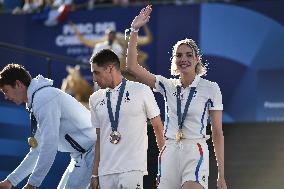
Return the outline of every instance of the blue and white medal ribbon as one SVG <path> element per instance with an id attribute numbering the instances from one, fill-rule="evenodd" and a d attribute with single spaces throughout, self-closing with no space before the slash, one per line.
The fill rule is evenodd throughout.
<path id="1" fill-rule="evenodd" d="M 126 80 L 127 79 L 123 78 L 119 93 L 118 100 L 116 105 L 115 118 L 114 117 L 112 111 L 110 96 L 110 92 L 109 90 L 106 94 L 107 100 L 107 105 L 109 117 L 111 124 L 112 131 L 109 138 L 111 143 L 116 144 L 120 141 L 121 137 L 121 135 L 117 130 L 118 126 L 119 114 L 121 104 L 126 84 Z"/>
<path id="2" fill-rule="evenodd" d="M 196 87 L 191 87 L 190 92 L 187 99 L 184 110 L 183 114 L 181 114 L 181 99 L 180 95 L 181 91 L 181 87 L 179 84 L 177 87 L 177 108 L 178 126 L 179 128 L 177 133 L 176 134 L 176 141 L 179 142 L 183 138 L 183 134 L 182 129 L 185 118 L 188 111 L 189 106 L 193 97 Z"/>

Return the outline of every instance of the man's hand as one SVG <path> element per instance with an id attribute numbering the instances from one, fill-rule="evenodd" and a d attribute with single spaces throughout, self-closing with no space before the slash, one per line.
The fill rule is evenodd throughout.
<path id="1" fill-rule="evenodd" d="M 227 187 L 224 177 L 219 177 L 217 180 L 217 185 L 218 189 L 227 189 Z"/>
<path id="2" fill-rule="evenodd" d="M 92 176 L 91 181 L 90 189 L 99 189 L 99 178 L 97 177 L 93 177 Z"/>
<path id="3" fill-rule="evenodd" d="M 27 184 L 22 188 L 25 189 L 36 189 L 36 187 L 29 184 Z"/>
<path id="4" fill-rule="evenodd" d="M 11 185 L 10 181 L 6 180 L 2 181 L 0 183 L 0 189 L 11 189 L 12 187 L 12 183 Z"/>

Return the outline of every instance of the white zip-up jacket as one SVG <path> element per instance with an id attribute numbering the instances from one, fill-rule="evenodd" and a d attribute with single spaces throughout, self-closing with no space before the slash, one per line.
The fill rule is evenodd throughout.
<path id="1" fill-rule="evenodd" d="M 31 148 L 29 152 L 21 163 L 7 178 L 11 182 L 14 187 L 26 177 L 30 175 L 28 183 L 34 186 L 39 187 L 53 164 L 57 151 L 74 153 L 78 153 L 65 138 L 66 133 L 67 134 L 72 137 L 80 146 L 86 150 L 93 148 L 96 140 L 96 131 L 91 123 L 90 112 L 74 98 L 66 93 L 54 87 L 45 87 L 39 90 L 38 89 L 44 86 L 52 86 L 53 82 L 52 80 L 47 79 L 40 75 L 33 79 L 27 91 L 28 98 L 27 107 L 32 107 L 32 111 L 38 123 L 35 137 L 39 144 L 37 148 L 33 149 Z M 33 102 L 31 105 L 32 95 L 37 90 L 34 96 Z"/>

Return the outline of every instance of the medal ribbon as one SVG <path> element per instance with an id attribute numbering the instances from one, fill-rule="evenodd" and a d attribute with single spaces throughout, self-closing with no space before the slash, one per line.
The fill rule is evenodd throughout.
<path id="1" fill-rule="evenodd" d="M 28 111 L 30 115 L 30 123 L 31 131 L 30 136 L 33 137 L 34 137 L 37 130 L 37 122 L 35 117 L 32 111 L 32 106 L 33 102 L 35 93 L 41 89 L 47 87 L 51 87 L 51 85 L 47 85 L 49 86 L 44 86 L 38 89 L 32 94 L 31 105 L 29 108 L 28 106 Z"/>
<path id="2" fill-rule="evenodd" d="M 37 122 L 35 117 L 31 111 L 30 113 L 30 125 L 31 129 L 30 136 L 33 137 L 34 137 L 37 130 Z"/>
<path id="3" fill-rule="evenodd" d="M 114 118 L 111 105 L 110 96 L 110 92 L 109 90 L 106 94 L 107 100 L 107 105 L 109 117 L 111 123 L 112 131 L 117 131 L 118 126 L 119 114 L 121 104 L 126 84 L 126 79 L 124 78 L 123 77 L 122 82 L 119 93 L 118 100 L 116 105 L 115 118 Z"/>
<path id="4" fill-rule="evenodd" d="M 178 85 L 177 88 L 177 111 L 178 121 L 178 125 L 180 130 L 182 129 L 185 118 L 188 111 L 189 106 L 191 102 L 193 95 L 195 91 L 196 87 L 191 87 L 190 92 L 187 99 L 185 106 L 184 112 L 181 116 L 181 99 L 180 95 L 181 91 L 181 86 Z"/>

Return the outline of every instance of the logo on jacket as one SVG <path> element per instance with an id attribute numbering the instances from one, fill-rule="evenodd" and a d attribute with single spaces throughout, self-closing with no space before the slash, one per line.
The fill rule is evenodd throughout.
<path id="1" fill-rule="evenodd" d="M 137 185 L 136 189 L 141 189 L 140 184 L 137 184 Z"/>
<path id="2" fill-rule="evenodd" d="M 180 97 L 181 101 L 182 100 L 186 99 L 183 97 L 185 97 L 184 94 L 181 94 Z M 193 94 L 193 97 L 196 97 L 197 91 L 195 90 Z M 173 96 L 177 96 L 177 92 L 173 92 Z"/>
<path id="3" fill-rule="evenodd" d="M 129 93 L 127 90 L 125 100 L 126 104 L 128 102 L 130 102 Z"/>
<path id="4" fill-rule="evenodd" d="M 193 97 L 196 97 L 197 91 L 195 90 L 193 94 Z"/>
<path id="5" fill-rule="evenodd" d="M 101 106 L 105 104 L 105 100 L 103 99 L 100 103 Z"/>
<path id="6" fill-rule="evenodd" d="M 202 181 L 205 182 L 206 180 L 205 174 L 202 178 Z"/>

